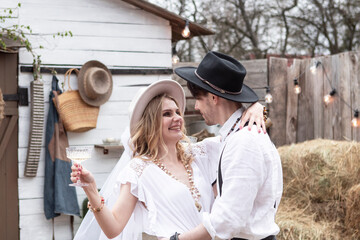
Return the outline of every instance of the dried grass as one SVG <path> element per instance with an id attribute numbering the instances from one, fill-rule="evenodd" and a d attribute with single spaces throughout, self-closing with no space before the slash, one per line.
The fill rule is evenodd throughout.
<path id="1" fill-rule="evenodd" d="M 279 211 L 278 216 L 279 224 L 283 227 L 282 232 L 279 236 L 279 239 L 339 239 L 340 233 L 342 239 L 359 239 L 360 235 L 358 230 L 354 234 L 354 227 L 347 229 L 351 226 L 360 226 L 360 218 L 346 212 L 346 208 L 350 206 L 356 206 L 346 202 L 350 199 L 359 204 L 359 189 L 348 192 L 352 187 L 360 183 L 360 143 L 356 142 L 336 141 L 330 140 L 318 139 L 288 146 L 283 146 L 278 149 L 283 163 L 284 185 L 283 199 Z M 345 226 L 345 216 L 347 216 L 347 223 Z M 355 214 L 356 210 L 352 210 Z"/>
<path id="2" fill-rule="evenodd" d="M 315 214 L 306 214 L 304 209 L 297 208 L 296 204 L 292 204 L 288 202 L 282 202 L 279 207 L 278 214 L 277 212 L 276 220 L 281 230 L 279 234 L 277 235 L 277 239 L 298 240 L 300 239 L 305 240 L 341 239 L 339 233 L 335 231 L 337 223 L 333 222 L 315 221 L 316 217 Z"/>
<path id="3" fill-rule="evenodd" d="M 346 201 L 346 209 L 345 224 L 347 231 L 357 235 L 360 236 L 360 184 L 354 186 L 347 192 Z"/>

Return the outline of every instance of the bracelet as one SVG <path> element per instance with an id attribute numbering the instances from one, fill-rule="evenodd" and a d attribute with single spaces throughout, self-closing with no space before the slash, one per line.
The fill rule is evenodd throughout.
<path id="1" fill-rule="evenodd" d="M 263 119 L 265 123 L 268 118 L 267 114 L 268 112 L 265 106 L 263 108 Z"/>
<path id="2" fill-rule="evenodd" d="M 105 202 L 103 197 L 101 196 L 100 195 L 101 203 L 100 207 L 96 208 L 93 208 L 90 203 L 90 201 L 88 201 L 87 208 L 92 212 L 99 212 L 103 209 L 104 205 L 104 201 Z"/>
<path id="3" fill-rule="evenodd" d="M 174 235 L 170 237 L 170 240 L 179 240 L 178 236 L 181 234 L 178 233 L 176 231 Z"/>

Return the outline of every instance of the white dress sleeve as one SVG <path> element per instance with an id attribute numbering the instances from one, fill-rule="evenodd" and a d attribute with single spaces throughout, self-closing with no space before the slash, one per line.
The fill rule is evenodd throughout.
<path id="1" fill-rule="evenodd" d="M 118 177 L 116 187 L 118 187 L 118 192 L 122 184 L 131 183 L 131 194 L 136 197 L 138 201 L 134 210 L 132 217 L 135 221 L 132 223 L 128 222 L 124 231 L 130 229 L 132 232 L 136 227 L 138 234 L 140 229 L 142 233 L 143 231 L 151 235 L 156 234 L 156 215 L 157 209 L 155 205 L 154 200 L 151 194 L 146 194 L 147 191 L 143 184 L 141 177 L 144 170 L 148 167 L 150 163 L 137 158 L 133 158 L 128 164 L 123 171 Z M 133 238 L 122 238 L 125 239 L 135 239 L 133 236 Z"/>
<path id="2" fill-rule="evenodd" d="M 215 137 L 207 138 L 200 142 L 191 145 L 191 151 L 194 157 L 195 162 L 204 173 L 204 174 L 207 179 L 211 184 L 215 182 L 217 178 L 217 171 L 219 159 L 220 137 L 218 136 L 219 137 Z"/>

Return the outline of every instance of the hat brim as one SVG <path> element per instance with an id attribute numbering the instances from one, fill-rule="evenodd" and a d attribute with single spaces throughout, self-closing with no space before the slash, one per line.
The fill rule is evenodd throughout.
<path id="1" fill-rule="evenodd" d="M 130 123 L 130 131 L 132 136 L 136 129 L 135 130 L 136 123 L 140 121 L 144 111 L 150 101 L 155 97 L 161 94 L 165 93 L 172 97 L 177 101 L 178 105 L 180 111 L 184 114 L 185 108 L 185 94 L 183 89 L 179 83 L 173 80 L 162 80 L 155 82 L 150 85 L 146 88 L 140 89 L 137 94 L 134 98 L 129 107 Z"/>
<path id="2" fill-rule="evenodd" d="M 175 69 L 175 73 L 182 78 L 190 82 L 207 91 L 225 99 L 237 102 L 249 103 L 253 103 L 258 101 L 259 99 L 256 93 L 250 88 L 247 85 L 243 84 L 241 93 L 240 94 L 236 94 L 222 93 L 214 89 L 210 86 L 204 82 L 195 75 L 195 70 L 198 68 L 192 67 L 180 67 Z"/>
<path id="3" fill-rule="evenodd" d="M 105 65 L 100 62 L 95 60 L 93 60 L 86 62 L 81 68 L 78 77 L 78 88 L 80 95 L 83 100 L 83 101 L 92 106 L 99 106 L 105 103 L 110 97 L 112 93 L 113 86 L 112 75 L 110 71 Z M 111 82 L 110 83 L 110 87 L 109 91 L 105 94 L 98 97 L 94 99 L 88 98 L 85 92 L 84 81 L 85 74 L 87 70 L 88 69 L 94 67 L 98 67 L 103 69 L 107 71 L 110 77 Z"/>

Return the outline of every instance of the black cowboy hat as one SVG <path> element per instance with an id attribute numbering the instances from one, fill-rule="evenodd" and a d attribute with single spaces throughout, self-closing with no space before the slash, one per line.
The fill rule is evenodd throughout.
<path id="1" fill-rule="evenodd" d="M 240 62 L 230 56 L 216 52 L 208 52 L 197 68 L 193 67 L 180 67 L 175 69 L 175 73 L 184 79 L 196 85 L 205 90 L 218 96 L 235 102 L 252 103 L 258 101 L 258 97 L 254 91 L 243 83 L 246 74 L 246 70 Z"/>

